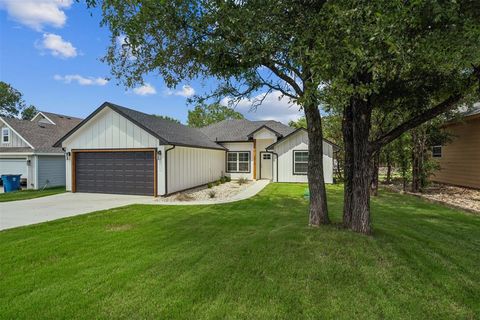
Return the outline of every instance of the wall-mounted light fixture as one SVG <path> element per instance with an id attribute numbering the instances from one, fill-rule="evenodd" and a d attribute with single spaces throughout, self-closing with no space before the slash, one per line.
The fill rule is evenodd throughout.
<path id="1" fill-rule="evenodd" d="M 27 166 L 30 166 L 31 164 L 31 160 L 27 160 L 26 162 Z"/>
<path id="2" fill-rule="evenodd" d="M 65 155 L 66 160 L 69 160 L 71 155 L 71 152 L 66 152 Z"/>
<path id="3" fill-rule="evenodd" d="M 158 150 L 157 153 L 159 157 L 162 155 L 162 151 L 160 150 Z"/>

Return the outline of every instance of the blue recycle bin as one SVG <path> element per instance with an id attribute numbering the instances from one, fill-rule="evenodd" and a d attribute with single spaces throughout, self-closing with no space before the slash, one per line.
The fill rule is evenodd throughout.
<path id="1" fill-rule="evenodd" d="M 5 193 L 10 192 L 16 191 L 20 189 L 20 180 L 21 174 L 19 175 L 14 175 L 8 174 L 10 175 L 1 175 L 1 178 L 3 182 L 4 190 Z"/>

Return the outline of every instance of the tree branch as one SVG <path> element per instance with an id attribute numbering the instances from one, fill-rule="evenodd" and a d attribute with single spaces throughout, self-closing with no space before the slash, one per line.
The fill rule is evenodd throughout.
<path id="1" fill-rule="evenodd" d="M 390 131 L 371 143 L 370 146 L 371 151 L 374 152 L 378 151 L 382 146 L 389 143 L 397 138 L 402 134 L 407 131 L 434 118 L 439 115 L 455 107 L 458 102 L 462 99 L 463 95 L 458 93 L 452 95 L 448 98 L 434 107 L 429 109 L 418 115 L 408 120 Z"/>
<path id="2" fill-rule="evenodd" d="M 290 85 L 298 96 L 302 96 L 303 95 L 303 91 L 298 84 L 299 83 L 296 83 L 294 79 L 290 77 L 285 74 L 273 64 L 269 62 L 266 62 L 262 64 L 269 69 L 279 78 L 283 80 Z"/>

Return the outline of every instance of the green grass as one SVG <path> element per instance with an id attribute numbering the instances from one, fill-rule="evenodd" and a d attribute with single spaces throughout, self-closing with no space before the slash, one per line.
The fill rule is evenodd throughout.
<path id="1" fill-rule="evenodd" d="M 479 319 L 480 313 L 480 217 L 425 202 L 410 196 L 382 192 L 372 203 L 375 235 L 367 237 L 331 226 L 316 228 L 307 228 L 307 202 L 302 198 L 305 185 L 285 184 L 271 184 L 259 195 L 249 200 L 229 204 L 205 206 L 158 206 L 136 205 L 0 232 L 0 318 L 10 319 L 101 318 L 130 319 L 304 319 L 322 318 L 345 319 Z M 331 217 L 336 223 L 341 221 L 342 187 L 333 186 L 328 188 Z"/>
<path id="2" fill-rule="evenodd" d="M 55 187 L 49 188 L 42 190 L 25 190 L 6 193 L 0 193 L 0 202 L 4 202 L 24 200 L 31 199 L 48 196 L 66 192 L 65 191 L 65 187 Z"/>

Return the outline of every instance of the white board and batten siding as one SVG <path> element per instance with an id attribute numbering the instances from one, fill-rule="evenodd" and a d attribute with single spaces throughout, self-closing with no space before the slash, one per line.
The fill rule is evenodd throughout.
<path id="1" fill-rule="evenodd" d="M 107 107 L 103 109 L 72 135 L 62 142 L 62 147 L 66 148 L 66 151 L 86 149 L 131 149 L 150 148 L 159 149 L 159 140 L 155 137 L 118 113 Z M 71 157 L 66 162 L 66 190 L 71 191 L 72 186 Z M 159 171 L 159 193 L 163 180 L 163 176 Z M 159 158 L 158 168 L 162 168 Z"/>
<path id="2" fill-rule="evenodd" d="M 206 184 L 220 179 L 225 173 L 225 150 L 220 150 L 185 147 L 178 146 L 167 152 L 167 182 L 168 186 L 167 191 L 168 194 Z"/>
<path id="3" fill-rule="evenodd" d="M 277 170 L 274 170 L 274 176 L 273 181 L 284 182 L 299 182 L 304 183 L 308 182 L 307 175 L 293 175 L 293 151 L 298 150 L 308 150 L 308 137 L 306 131 L 299 131 L 281 142 L 274 147 L 274 152 L 278 154 L 278 159 L 274 155 L 274 169 L 278 164 L 278 181 L 277 178 Z M 326 183 L 333 183 L 333 147 L 331 144 L 324 141 L 323 144 L 323 156 L 324 178 Z"/>
<path id="4" fill-rule="evenodd" d="M 254 154 L 253 153 L 254 149 L 253 146 L 253 142 L 233 142 L 231 143 L 222 143 L 223 146 L 229 150 L 227 151 L 241 151 L 250 152 L 250 172 L 246 173 L 232 173 L 226 172 L 226 175 L 230 177 L 231 179 L 236 180 L 241 178 L 245 178 L 249 180 L 253 180 L 253 167 L 254 163 L 253 158 Z M 223 161 L 226 161 L 225 157 Z"/>
<path id="5" fill-rule="evenodd" d="M 111 109 L 107 107 L 102 110 L 79 129 L 75 134 L 68 138 L 63 142 L 63 146 L 69 149 L 109 149 L 132 148 L 156 148 L 159 143 L 158 139 L 127 119 Z"/>
<path id="6" fill-rule="evenodd" d="M 38 170 L 38 184 L 37 188 L 60 186 L 65 186 L 65 171 L 66 173 L 65 166 L 66 165 L 64 156 L 63 154 L 59 156 L 45 156 L 39 155 L 37 160 Z"/>
<path id="7" fill-rule="evenodd" d="M 18 135 L 11 129 L 5 125 L 1 122 L 0 123 L 0 127 L 1 129 L 6 128 L 8 128 L 10 132 L 10 139 L 8 143 L 4 143 L 2 140 L 0 143 L 0 147 L 5 148 L 10 148 L 8 147 L 15 148 L 20 148 L 25 147 L 30 148 L 30 146 Z"/>

